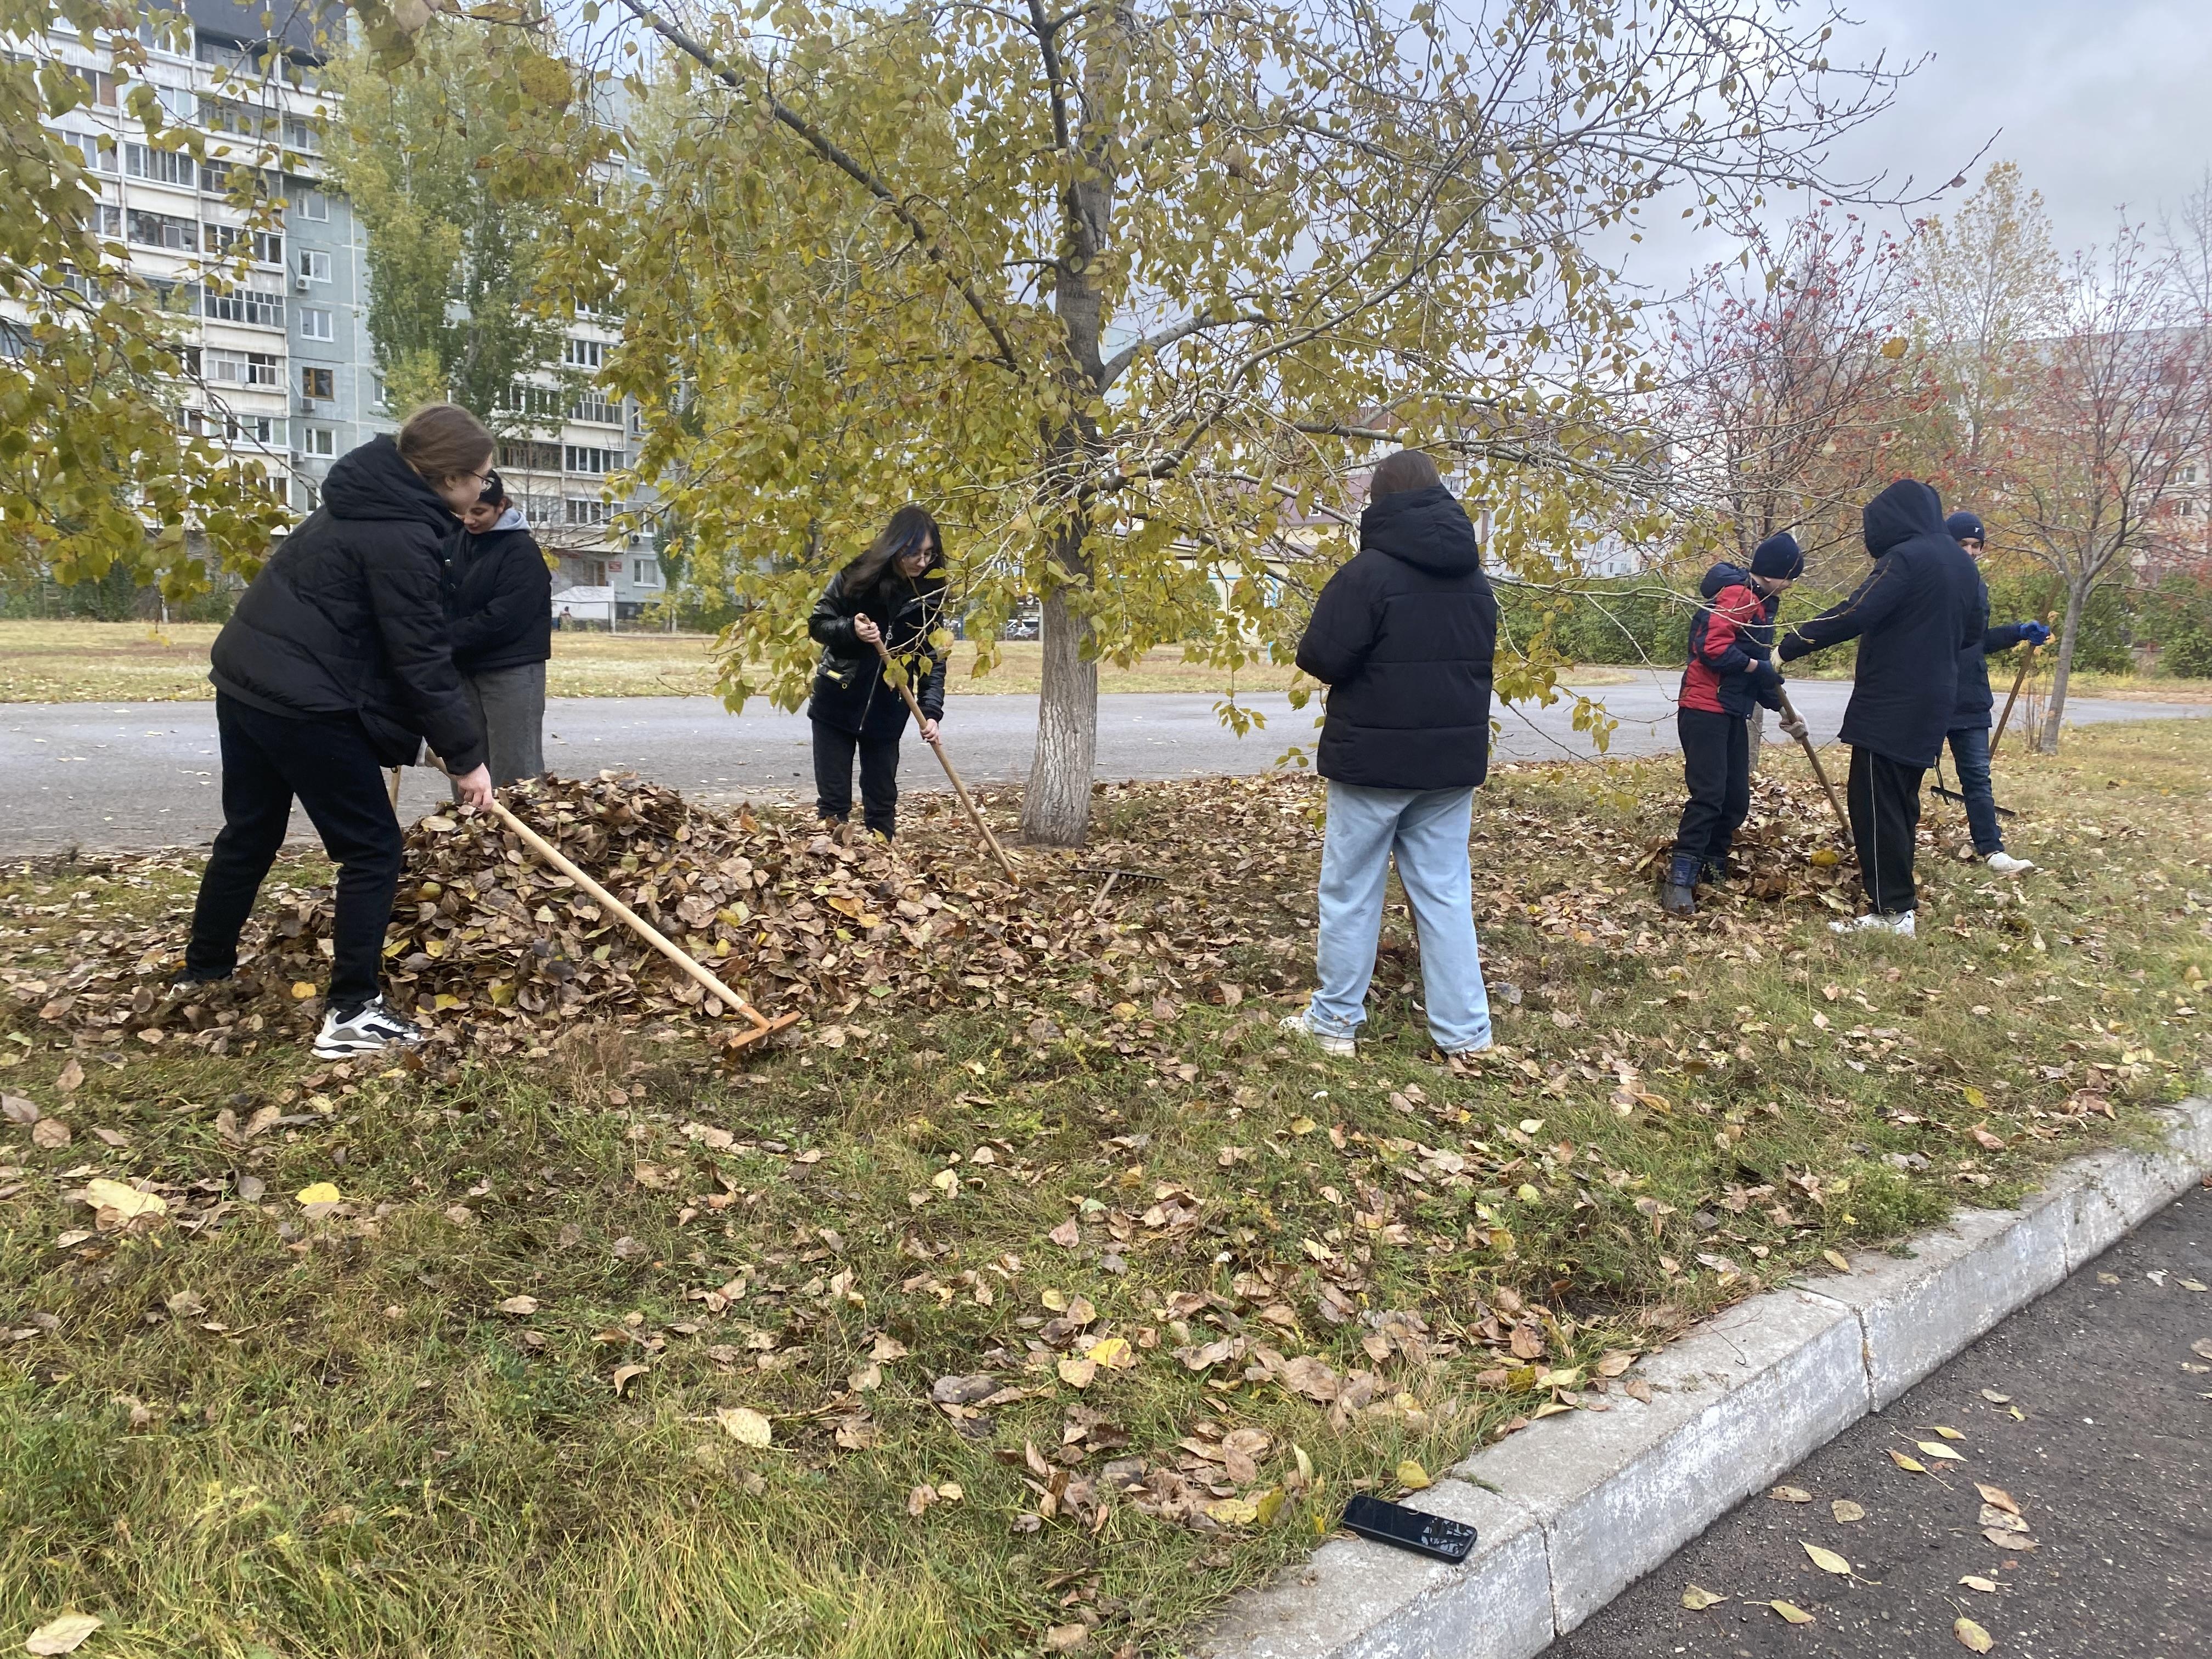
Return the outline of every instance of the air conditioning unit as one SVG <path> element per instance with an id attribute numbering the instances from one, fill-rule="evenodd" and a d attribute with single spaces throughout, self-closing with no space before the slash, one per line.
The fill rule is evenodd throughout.
<path id="1" fill-rule="evenodd" d="M 299 274 L 295 276 L 295 290 L 302 294 L 310 292 L 312 289 L 311 280 L 306 274 Z"/>
<path id="2" fill-rule="evenodd" d="M 318 400 L 305 394 L 301 394 L 296 397 L 295 403 L 296 412 L 304 415 L 313 415 L 317 410 Z"/>

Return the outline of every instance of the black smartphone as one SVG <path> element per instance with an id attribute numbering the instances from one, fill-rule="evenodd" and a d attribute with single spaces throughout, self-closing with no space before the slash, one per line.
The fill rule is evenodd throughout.
<path id="1" fill-rule="evenodd" d="M 1342 1527 L 1361 1536 L 1455 1565 L 1464 1560 L 1478 1539 L 1475 1527 L 1359 1493 L 1350 1499 L 1341 1519 Z"/>

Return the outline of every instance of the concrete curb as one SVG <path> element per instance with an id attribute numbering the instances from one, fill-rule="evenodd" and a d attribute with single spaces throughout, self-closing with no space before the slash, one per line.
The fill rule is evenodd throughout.
<path id="1" fill-rule="evenodd" d="M 1960 1210 L 1947 1228 L 1913 1238 L 1909 1258 L 1870 1252 L 1853 1258 L 1850 1270 L 1758 1296 L 1705 1322 L 1638 1368 L 1656 1392 L 1649 1405 L 1614 1394 L 1603 1414 L 1578 1412 L 1545 1419 L 1470 1457 L 1410 1504 L 1475 1524 L 1480 1541 L 1466 1563 L 1450 1567 L 1359 1539 L 1330 1541 L 1273 1584 L 1238 1597 L 1193 1644 L 1206 1659 L 1528 1659 L 1583 1622 L 1740 1501 L 1761 1490 L 1860 1417 L 1884 1407 L 2010 1313 L 2045 1292 L 2212 1170 L 2212 1099 L 2198 1097 L 2166 1109 L 2167 1144 L 2156 1152 L 2108 1151 L 2071 1161 L 2016 1211 Z"/>

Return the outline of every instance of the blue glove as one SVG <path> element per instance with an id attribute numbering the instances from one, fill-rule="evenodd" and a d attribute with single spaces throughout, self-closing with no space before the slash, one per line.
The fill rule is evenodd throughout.
<path id="1" fill-rule="evenodd" d="M 1778 690 L 1783 683 L 1783 678 L 1769 660 L 1762 659 L 1756 661 L 1750 672 L 1750 678 L 1754 691 L 1769 692 Z"/>
<path id="2" fill-rule="evenodd" d="M 2051 636 L 2051 629 L 2042 622 L 2028 622 L 2020 625 L 2024 642 L 2035 646 L 2039 646 L 2046 642 Z"/>

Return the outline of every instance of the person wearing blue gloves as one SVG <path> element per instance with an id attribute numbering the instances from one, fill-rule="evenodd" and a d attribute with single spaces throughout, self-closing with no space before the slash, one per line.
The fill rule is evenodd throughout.
<path id="1" fill-rule="evenodd" d="M 1985 654 L 2025 643 L 2038 646 L 2047 641 L 2051 631 L 2044 623 L 2031 621 L 1992 627 L 1988 623 L 1990 595 L 1977 570 L 1978 637 L 1964 647 L 1959 658 L 1957 700 L 1948 735 L 1948 746 L 1957 769 L 1975 855 L 1998 873 L 2014 875 L 2035 868 L 2032 861 L 2011 855 L 2005 850 L 1991 783 L 1990 729 L 1993 703 Z M 1976 514 L 1963 511 L 1952 514 L 1944 523 L 1947 532 L 1978 562 L 1985 547 L 1984 526 Z"/>

